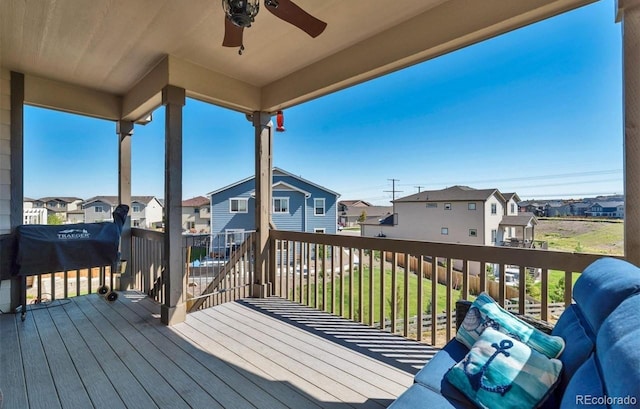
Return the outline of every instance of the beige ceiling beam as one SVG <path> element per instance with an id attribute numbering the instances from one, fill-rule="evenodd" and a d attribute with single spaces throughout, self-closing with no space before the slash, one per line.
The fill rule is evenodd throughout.
<path id="1" fill-rule="evenodd" d="M 92 89 L 27 74 L 25 77 L 25 95 L 24 102 L 27 104 L 45 108 L 110 120 L 119 120 L 121 113 L 121 98 L 118 96 Z"/>
<path id="2" fill-rule="evenodd" d="M 162 105 L 162 90 L 169 82 L 169 57 L 165 56 L 161 61 L 133 86 L 131 90 L 124 95 L 122 106 L 122 120 L 136 121 L 140 120 L 158 107 Z"/>
<path id="3" fill-rule="evenodd" d="M 169 84 L 186 89 L 189 97 L 231 109 L 249 113 L 259 110 L 261 98 L 260 89 L 252 85 L 208 69 L 196 64 L 170 56 L 169 61 Z"/>
<path id="4" fill-rule="evenodd" d="M 518 28 L 593 2 L 593 0 L 534 0 L 520 1 L 486 0 L 479 2 L 470 2 L 466 0 L 450 0 L 397 26 L 339 52 L 310 66 L 265 86 L 262 91 L 262 111 L 270 112 L 302 103 L 309 100 L 444 54 Z M 477 12 L 468 12 L 475 7 Z M 384 54 L 378 50 L 389 50 Z"/>

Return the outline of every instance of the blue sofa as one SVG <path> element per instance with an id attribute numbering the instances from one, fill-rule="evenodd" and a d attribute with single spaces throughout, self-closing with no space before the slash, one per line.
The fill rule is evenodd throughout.
<path id="1" fill-rule="evenodd" d="M 544 402 L 543 407 L 564 408 L 640 408 L 640 269 L 622 260 L 610 258 L 602 258 L 588 266 L 575 283 L 573 295 L 575 303 L 565 310 L 553 329 L 552 334 L 560 336 L 565 340 L 565 349 L 559 358 L 564 365 L 558 385 L 549 398 Z M 439 408 L 475 408 L 476 406 L 446 380 L 445 375 L 452 366 L 463 359 L 469 350 L 454 338 L 440 351 L 435 355 L 415 377 L 414 384 L 388 407 L 394 409 Z"/>

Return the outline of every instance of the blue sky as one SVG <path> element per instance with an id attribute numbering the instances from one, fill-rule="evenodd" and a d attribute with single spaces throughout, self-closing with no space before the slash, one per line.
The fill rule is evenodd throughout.
<path id="1" fill-rule="evenodd" d="M 396 179 L 397 198 L 423 190 L 439 189 L 458 184 L 518 193 L 522 199 L 574 198 L 623 192 L 622 66 L 620 25 L 614 23 L 614 4 L 609 0 L 603 1 L 360 85 L 285 110 L 285 133 L 274 133 L 274 165 L 340 193 L 342 199 L 361 199 L 383 205 L 389 203 L 392 177 Z M 25 197 L 117 195 L 117 140 L 114 123 L 30 107 L 25 110 Z M 204 194 L 254 174 L 254 132 L 244 114 L 188 99 L 184 112 L 183 198 Z M 160 107 L 149 125 L 135 127 L 132 148 L 132 194 L 164 196 L 164 114 Z"/>

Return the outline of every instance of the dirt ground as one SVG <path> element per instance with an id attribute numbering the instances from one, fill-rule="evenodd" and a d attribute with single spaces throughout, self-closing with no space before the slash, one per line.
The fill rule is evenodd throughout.
<path id="1" fill-rule="evenodd" d="M 623 223 L 619 221 L 609 222 L 601 221 L 566 220 L 558 219 L 539 219 L 535 231 L 535 238 L 538 240 L 544 240 L 549 242 L 549 249 L 555 250 L 572 251 L 588 252 L 602 254 L 621 254 L 623 250 Z"/>

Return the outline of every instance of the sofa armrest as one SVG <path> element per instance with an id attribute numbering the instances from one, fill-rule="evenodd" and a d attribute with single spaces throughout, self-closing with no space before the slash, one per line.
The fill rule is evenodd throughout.
<path id="1" fill-rule="evenodd" d="M 551 334 L 553 329 L 553 325 L 547 322 L 533 317 L 528 315 L 513 314 L 521 320 L 531 325 L 535 328 L 547 334 Z M 455 315 L 456 323 L 456 330 L 458 330 L 460 326 L 472 304 L 472 302 L 468 300 L 457 300 L 456 303 L 456 311 Z"/>

